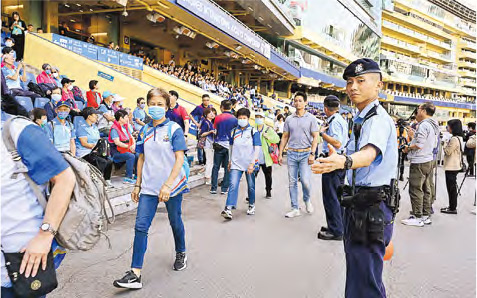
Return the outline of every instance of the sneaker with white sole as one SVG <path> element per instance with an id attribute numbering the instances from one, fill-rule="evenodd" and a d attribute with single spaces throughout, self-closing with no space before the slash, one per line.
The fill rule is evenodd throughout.
<path id="1" fill-rule="evenodd" d="M 255 206 L 253 205 L 249 205 L 247 212 L 247 215 L 254 215 L 255 213 Z"/>
<path id="2" fill-rule="evenodd" d="M 410 226 L 423 227 L 424 225 L 423 219 L 422 217 L 418 218 L 414 216 L 411 216 L 407 219 L 405 219 L 401 221 L 402 224 Z"/>
<path id="3" fill-rule="evenodd" d="M 112 180 L 106 180 L 106 187 L 109 188 L 114 188 L 114 186 L 111 181 Z"/>
<path id="4" fill-rule="evenodd" d="M 299 209 L 292 209 L 291 211 L 285 214 L 286 219 L 287 218 L 291 218 L 300 216 L 301 214 Z"/>
<path id="5" fill-rule="evenodd" d="M 314 212 L 313 204 L 312 206 L 311 200 L 309 200 L 305 202 L 305 205 L 307 213 L 309 213 L 310 214 Z"/>
<path id="6" fill-rule="evenodd" d="M 432 221 L 430 216 L 424 216 L 423 215 L 422 220 L 425 225 L 429 225 L 432 224 Z"/>
<path id="7" fill-rule="evenodd" d="M 228 220 L 232 220 L 232 211 L 230 209 L 226 208 L 221 212 L 222 217 L 223 217 Z"/>
<path id="8" fill-rule="evenodd" d="M 126 272 L 126 275 L 120 279 L 113 281 L 113 285 L 118 288 L 137 289 L 141 289 L 142 287 L 141 276 L 138 277 L 131 269 L 130 271 Z"/>
<path id="9" fill-rule="evenodd" d="M 125 184 L 129 184 L 134 185 L 136 184 L 136 180 L 131 178 L 130 178 L 127 177 L 123 179 L 123 183 Z"/>
<path id="10" fill-rule="evenodd" d="M 226 195 L 228 192 L 229 191 L 221 191 L 221 195 Z"/>
<path id="11" fill-rule="evenodd" d="M 177 253 L 176 254 L 176 258 L 174 263 L 173 268 L 175 271 L 179 271 L 184 270 L 187 266 L 187 256 L 185 252 L 179 252 Z"/>

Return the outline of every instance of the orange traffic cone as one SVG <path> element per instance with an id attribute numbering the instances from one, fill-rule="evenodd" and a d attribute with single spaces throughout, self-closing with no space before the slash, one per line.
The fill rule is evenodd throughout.
<path id="1" fill-rule="evenodd" d="M 387 261 L 391 259 L 393 255 L 394 251 L 394 248 L 393 243 L 391 240 L 390 242 L 386 248 L 384 257 L 383 258 L 384 261 Z"/>

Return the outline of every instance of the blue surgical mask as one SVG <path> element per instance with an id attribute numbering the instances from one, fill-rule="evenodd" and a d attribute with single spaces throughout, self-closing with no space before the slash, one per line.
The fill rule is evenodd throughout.
<path id="1" fill-rule="evenodd" d="M 51 70 L 47 69 L 46 71 L 45 69 L 45 73 L 49 75 L 51 74 Z"/>
<path id="2" fill-rule="evenodd" d="M 47 119 L 43 119 L 41 123 L 41 126 L 45 126 L 47 123 Z"/>
<path id="3" fill-rule="evenodd" d="M 52 99 L 54 103 L 57 103 L 60 99 L 61 101 L 62 95 L 60 94 L 52 94 L 51 96 L 51 100 Z"/>
<path id="4" fill-rule="evenodd" d="M 69 111 L 62 111 L 57 113 L 59 119 L 63 120 L 66 119 L 69 114 Z"/>
<path id="5" fill-rule="evenodd" d="M 149 114 L 153 120 L 160 120 L 165 117 L 166 111 L 164 107 L 154 106 L 152 106 L 148 108 Z"/>
<path id="6" fill-rule="evenodd" d="M 243 128 L 247 126 L 249 122 L 248 123 L 248 119 L 238 119 L 238 125 Z"/>
<path id="7" fill-rule="evenodd" d="M 145 104 L 140 104 L 140 108 L 143 109 L 145 108 Z"/>
<path id="8" fill-rule="evenodd" d="M 258 125 L 263 125 L 264 123 L 264 119 L 262 118 L 255 118 L 255 123 Z"/>

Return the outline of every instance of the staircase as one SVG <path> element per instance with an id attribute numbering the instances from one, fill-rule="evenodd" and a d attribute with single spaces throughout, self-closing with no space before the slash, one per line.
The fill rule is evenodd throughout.
<path id="1" fill-rule="evenodd" d="M 134 203 L 131 199 L 131 194 L 133 190 L 133 186 L 128 184 L 123 184 L 123 179 L 125 172 L 125 167 L 121 169 L 113 171 L 113 175 L 111 181 L 115 188 L 108 189 L 107 194 L 111 202 L 115 215 L 119 215 L 137 208 L 137 203 Z M 204 167 L 199 165 L 198 164 L 196 146 L 197 148 L 197 140 L 188 140 L 188 148 L 187 155 L 194 158 L 190 168 L 190 174 L 188 183 L 192 192 L 194 188 L 205 185 Z M 223 168 L 219 172 L 219 182 L 223 176 Z M 107 214 L 111 214 L 108 205 L 107 207 Z"/>

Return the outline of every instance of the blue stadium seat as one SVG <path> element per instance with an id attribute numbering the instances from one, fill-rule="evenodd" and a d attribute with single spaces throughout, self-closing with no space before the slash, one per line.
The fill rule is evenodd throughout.
<path id="1" fill-rule="evenodd" d="M 27 112 L 28 112 L 32 111 L 33 107 L 33 105 L 32 101 L 30 97 L 18 96 L 16 96 L 15 99 L 19 104 L 25 108 Z"/>
<path id="2" fill-rule="evenodd" d="M 40 108 L 44 109 L 43 108 L 46 104 L 50 102 L 50 99 L 45 97 L 38 97 L 35 101 L 34 107 L 36 108 Z"/>
<path id="3" fill-rule="evenodd" d="M 83 110 L 84 108 L 84 103 L 80 101 L 76 101 L 75 100 L 76 104 L 80 110 Z"/>
<path id="4" fill-rule="evenodd" d="M 27 72 L 27 80 L 28 81 L 24 82 L 20 80 L 20 84 L 23 89 L 25 90 L 29 90 L 28 88 L 28 84 L 29 82 L 33 82 L 36 83 L 36 78 L 34 74 L 30 73 Z"/>

